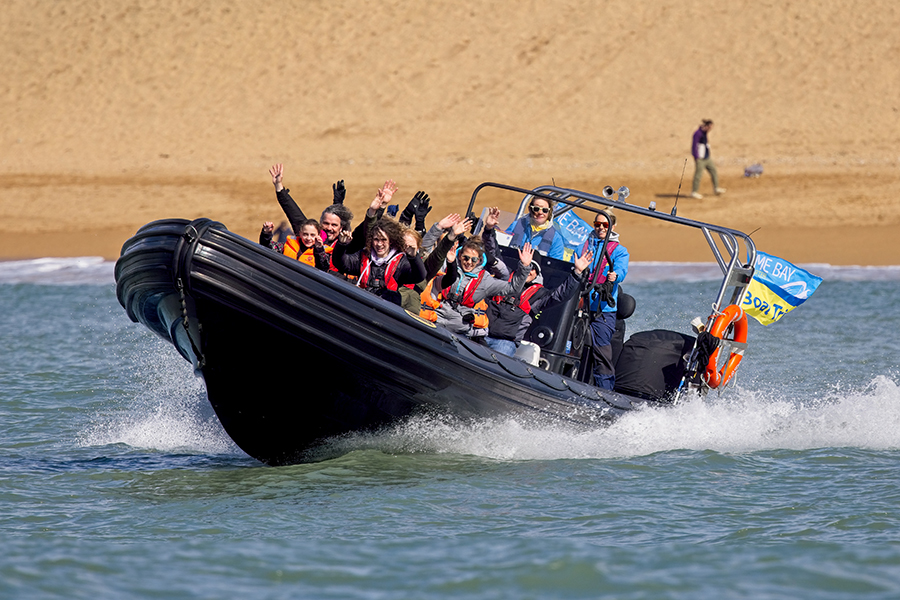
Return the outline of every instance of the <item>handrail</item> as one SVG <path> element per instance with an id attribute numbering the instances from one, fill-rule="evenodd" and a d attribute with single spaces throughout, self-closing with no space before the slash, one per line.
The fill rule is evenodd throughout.
<path id="1" fill-rule="evenodd" d="M 478 193 L 485 188 L 494 188 L 523 194 L 524 198 L 518 212 L 522 213 L 522 207 L 534 197 L 542 198 L 550 202 L 566 205 L 556 215 L 578 208 L 594 213 L 599 213 L 603 208 L 608 207 L 658 220 L 701 230 L 723 274 L 723 280 L 713 310 L 720 310 L 727 288 L 732 285 L 736 287 L 732 302 L 737 302 L 752 277 L 756 256 L 756 247 L 750 236 L 738 230 L 673 215 L 577 190 L 548 185 L 540 186 L 530 190 L 525 188 L 492 182 L 484 182 L 474 189 L 466 214 L 472 214 Z M 728 255 L 727 260 L 711 233 L 717 234 Z M 746 262 L 740 262 L 740 242 L 743 242 L 746 252 Z"/>

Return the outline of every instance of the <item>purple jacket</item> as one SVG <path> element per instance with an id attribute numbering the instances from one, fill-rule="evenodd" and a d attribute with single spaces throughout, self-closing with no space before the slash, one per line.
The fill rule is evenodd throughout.
<path id="1" fill-rule="evenodd" d="M 692 146 L 692 155 L 695 160 L 701 158 L 706 159 L 710 159 L 710 152 L 707 137 L 707 132 L 703 131 L 701 127 L 693 133 Z"/>

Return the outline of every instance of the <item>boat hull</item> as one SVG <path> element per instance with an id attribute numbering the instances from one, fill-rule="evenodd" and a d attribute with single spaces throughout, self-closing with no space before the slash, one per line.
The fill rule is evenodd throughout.
<path id="1" fill-rule="evenodd" d="M 116 267 L 117 297 L 130 317 L 173 344 L 204 379 L 210 402 L 228 435 L 248 454 L 268 464 L 285 464 L 319 459 L 325 440 L 348 433 L 374 430 L 422 413 L 472 419 L 510 415 L 531 422 L 561 422 L 593 428 L 649 401 L 604 391 L 492 352 L 489 348 L 455 335 L 358 288 L 340 278 L 290 260 L 228 231 L 223 225 L 204 219 L 192 221 L 173 219 L 149 223 L 124 245 Z"/>

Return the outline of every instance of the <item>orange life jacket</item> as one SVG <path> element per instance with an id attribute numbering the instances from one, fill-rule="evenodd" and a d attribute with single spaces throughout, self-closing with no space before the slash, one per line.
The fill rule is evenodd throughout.
<path id="1" fill-rule="evenodd" d="M 291 236 L 286 239 L 284 246 L 283 253 L 286 256 L 300 261 L 311 266 L 315 267 L 315 258 L 312 247 L 299 254 L 300 244 L 296 237 Z"/>
<path id="2" fill-rule="evenodd" d="M 475 304 L 473 299 L 475 291 L 483 278 L 486 271 L 482 270 L 477 278 L 472 278 L 466 287 L 459 302 L 460 305 L 472 308 L 475 319 L 472 325 L 477 329 L 486 329 L 489 323 L 487 315 L 487 304 L 484 299 Z M 436 310 L 440 305 L 442 301 L 446 301 L 452 294 L 449 287 L 444 289 L 435 297 L 431 294 L 434 279 L 431 279 L 421 296 L 422 304 L 420 311 L 420 317 L 434 322 L 438 321 Z"/>
<path id="3" fill-rule="evenodd" d="M 434 322 L 437 322 L 437 315 L 436 310 L 439 308 L 441 300 L 432 296 L 432 289 L 435 278 L 432 278 L 428 283 L 420 296 L 422 305 L 421 306 L 419 316 L 424 319 Z"/>

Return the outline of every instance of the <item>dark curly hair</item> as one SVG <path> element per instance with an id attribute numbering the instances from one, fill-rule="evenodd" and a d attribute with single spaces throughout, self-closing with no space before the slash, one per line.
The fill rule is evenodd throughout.
<path id="1" fill-rule="evenodd" d="M 381 218 L 367 231 L 366 250 L 371 252 L 374 235 L 377 231 L 381 231 L 388 237 L 390 248 L 402 252 L 404 248 L 403 233 L 403 226 L 398 222 L 388 218 Z"/>

